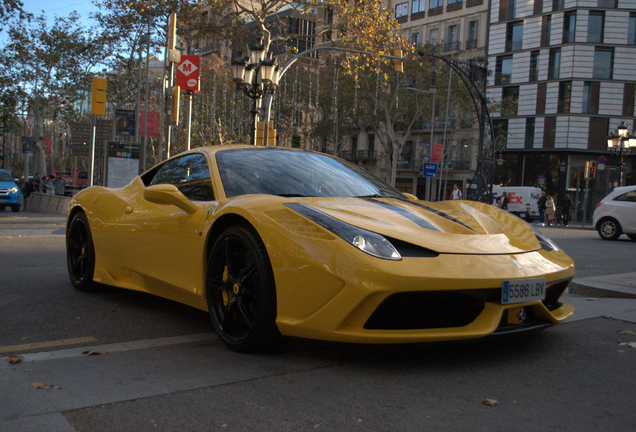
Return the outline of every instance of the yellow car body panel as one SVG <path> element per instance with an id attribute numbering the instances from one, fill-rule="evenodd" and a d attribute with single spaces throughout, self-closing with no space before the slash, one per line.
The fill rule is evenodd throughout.
<path id="1" fill-rule="evenodd" d="M 449 201 L 434 203 L 413 200 L 337 198 L 291 198 L 269 195 L 248 195 L 227 197 L 215 156 L 218 151 L 254 147 L 248 146 L 220 146 L 195 149 L 207 157 L 216 201 L 164 202 L 164 198 L 173 199 L 170 188 L 159 188 L 152 194 L 139 176 L 123 188 L 91 187 L 75 196 L 69 208 L 69 221 L 76 212 L 83 211 L 89 220 L 95 251 L 95 282 L 154 294 L 207 311 L 206 292 L 207 261 L 216 225 L 231 218 L 239 218 L 254 228 L 265 246 L 275 279 L 277 312 L 276 324 L 283 335 L 347 342 L 376 343 L 398 343 L 477 338 L 492 334 L 500 325 L 507 311 L 531 310 L 534 316 L 548 323 L 558 323 L 573 313 L 573 307 L 564 303 L 554 303 L 550 311 L 542 300 L 519 304 L 502 304 L 495 294 L 501 291 L 502 279 L 521 279 L 545 277 L 546 287 L 565 285 L 575 275 L 574 263 L 563 251 L 544 251 L 531 228 L 523 221 L 492 206 L 470 201 Z M 411 329 L 384 329 L 364 328 L 374 313 L 391 295 L 428 292 L 453 292 L 459 295 L 471 292 L 489 293 L 483 303 L 483 310 L 469 323 L 456 327 Z M 400 260 L 381 259 L 365 253 L 349 242 L 289 207 L 289 203 L 304 205 L 345 223 L 435 252 L 431 257 L 404 257 Z"/>

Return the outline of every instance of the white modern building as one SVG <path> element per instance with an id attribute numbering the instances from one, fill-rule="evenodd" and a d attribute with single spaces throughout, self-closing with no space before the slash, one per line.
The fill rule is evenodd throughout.
<path id="1" fill-rule="evenodd" d="M 632 176 L 632 162 L 626 157 L 622 166 L 620 159 L 607 153 L 607 136 L 623 122 L 633 130 L 636 86 L 636 0 L 491 0 L 488 41 L 488 65 L 490 71 L 487 95 L 493 102 L 502 104 L 493 115 L 495 127 L 505 143 L 505 161 L 500 178 L 516 185 L 534 185 L 542 187 L 561 201 L 567 192 L 576 200 L 578 217 L 582 215 L 585 184 L 583 172 L 586 161 L 606 162 L 599 166 L 596 178 L 590 181 L 591 195 L 587 202 L 588 218 L 595 203 L 617 184 L 621 168 L 626 171 L 627 182 Z"/>

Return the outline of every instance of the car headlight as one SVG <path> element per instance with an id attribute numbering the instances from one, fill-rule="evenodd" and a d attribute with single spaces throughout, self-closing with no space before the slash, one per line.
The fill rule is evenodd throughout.
<path id="1" fill-rule="evenodd" d="M 542 248 L 543 249 L 549 252 L 554 251 L 559 251 L 559 248 L 548 238 L 538 231 L 533 228 L 533 231 Z"/>
<path id="2" fill-rule="evenodd" d="M 382 235 L 353 226 L 303 204 L 294 204 L 284 204 L 288 207 L 306 217 L 350 243 L 366 253 L 379 258 L 393 260 L 402 260 L 401 256 L 394 246 Z"/>
<path id="3" fill-rule="evenodd" d="M 11 190 L 12 193 L 16 193 L 20 190 L 16 187 L 13 187 Z"/>

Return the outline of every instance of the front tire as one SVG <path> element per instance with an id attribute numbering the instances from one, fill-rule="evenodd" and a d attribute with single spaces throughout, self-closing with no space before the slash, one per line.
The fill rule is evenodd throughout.
<path id="1" fill-rule="evenodd" d="M 16 204 L 18 205 L 13 205 L 11 206 L 12 210 L 12 212 L 19 212 L 20 210 L 20 204 Z"/>
<path id="2" fill-rule="evenodd" d="M 620 225 L 616 220 L 611 218 L 607 218 L 600 221 L 598 228 L 598 232 L 600 237 L 604 240 L 615 240 L 621 235 L 622 231 Z"/>
<path id="3" fill-rule="evenodd" d="M 95 265 L 95 255 L 91 232 L 88 220 L 86 216 L 82 211 L 74 215 L 68 229 L 66 238 L 67 254 L 67 264 L 70 279 L 76 289 L 80 291 L 88 291 L 94 288 L 93 278 Z"/>
<path id="4" fill-rule="evenodd" d="M 257 233 L 248 225 L 236 225 L 226 229 L 215 242 L 208 259 L 207 282 L 207 301 L 212 322 L 216 332 L 224 344 L 233 351 L 242 352 L 255 352 L 275 349 L 280 345 L 282 338 L 276 324 L 276 294 L 273 273 L 265 247 Z"/>

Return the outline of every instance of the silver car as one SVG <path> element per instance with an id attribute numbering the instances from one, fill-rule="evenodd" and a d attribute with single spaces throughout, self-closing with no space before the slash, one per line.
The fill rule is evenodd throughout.
<path id="1" fill-rule="evenodd" d="M 600 237 L 605 240 L 615 240 L 622 234 L 626 234 L 631 240 L 636 241 L 636 186 L 617 187 L 608 195 L 599 202 L 593 214 L 593 220 L 595 228 L 598 232 Z"/>

